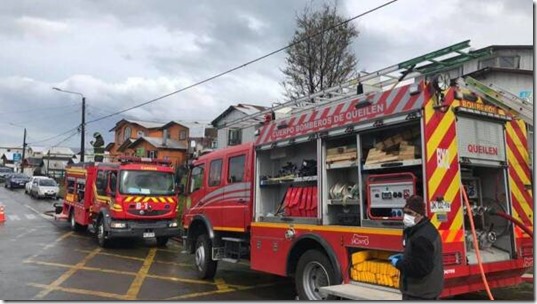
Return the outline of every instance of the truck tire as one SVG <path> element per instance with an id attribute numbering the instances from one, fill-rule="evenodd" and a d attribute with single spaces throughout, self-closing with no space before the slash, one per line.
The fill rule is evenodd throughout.
<path id="1" fill-rule="evenodd" d="M 298 262 L 295 277 L 296 290 L 299 298 L 299 300 L 333 300 L 337 298 L 321 294 L 319 288 L 322 287 L 336 284 L 336 278 L 333 267 L 327 256 L 323 252 L 314 249 L 306 251 L 300 258 Z"/>
<path id="2" fill-rule="evenodd" d="M 87 226 L 81 225 L 80 224 L 76 222 L 74 214 L 74 209 L 71 209 L 71 210 L 69 214 L 69 218 L 70 226 L 73 231 L 81 232 L 86 230 L 87 228 Z"/>
<path id="3" fill-rule="evenodd" d="M 104 221 L 101 217 L 97 222 L 97 226 L 95 230 L 97 241 L 100 247 L 105 248 L 109 246 L 110 240 L 106 239 L 106 234 L 104 225 Z"/>
<path id="4" fill-rule="evenodd" d="M 217 261 L 212 261 L 212 247 L 211 242 L 207 234 L 201 234 L 197 239 L 195 249 L 195 261 L 197 273 L 200 279 L 212 279 L 216 272 L 217 265 Z"/>
<path id="5" fill-rule="evenodd" d="M 156 240 L 157 246 L 162 247 L 166 246 L 167 242 L 168 244 L 169 237 L 156 237 Z"/>

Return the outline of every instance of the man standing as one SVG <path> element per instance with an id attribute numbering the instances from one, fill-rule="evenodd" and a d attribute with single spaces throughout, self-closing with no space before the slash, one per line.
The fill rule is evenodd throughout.
<path id="1" fill-rule="evenodd" d="M 403 244 L 404 250 L 403 254 L 397 254 L 389 257 L 390 262 L 399 270 L 401 275 L 400 284 L 400 289 L 403 296 L 402 300 L 433 300 L 438 298 L 443 290 L 444 280 L 442 250 L 442 242 L 439 233 L 426 216 L 424 199 L 420 196 L 414 195 L 407 199 L 406 204 L 403 209 L 404 215 L 403 221 L 404 225 L 403 238 Z"/>

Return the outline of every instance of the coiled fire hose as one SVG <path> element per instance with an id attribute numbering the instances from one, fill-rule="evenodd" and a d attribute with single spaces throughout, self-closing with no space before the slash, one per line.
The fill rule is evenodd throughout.
<path id="1" fill-rule="evenodd" d="M 533 231 L 525 225 L 522 222 L 503 212 L 497 211 L 493 209 L 491 209 L 487 211 L 489 214 L 499 216 L 506 219 L 510 221 L 516 225 L 520 228 L 525 232 L 533 239 Z"/>
<path id="2" fill-rule="evenodd" d="M 470 205 L 466 191 L 464 186 L 461 187 L 463 194 L 464 202 L 467 209 L 468 214 L 471 227 L 472 236 L 474 249 L 475 249 L 477 259 L 482 279 L 489 298 L 490 300 L 494 300 L 487 281 L 483 267 L 480 253 L 478 245 L 478 241 L 477 237 L 474 223 L 472 210 Z"/>

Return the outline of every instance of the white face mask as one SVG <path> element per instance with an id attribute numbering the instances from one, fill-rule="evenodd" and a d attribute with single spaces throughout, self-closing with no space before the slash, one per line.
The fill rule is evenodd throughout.
<path id="1" fill-rule="evenodd" d="M 403 221 L 404 226 L 407 227 L 411 227 L 415 225 L 415 216 L 410 215 L 408 214 L 404 214 Z"/>

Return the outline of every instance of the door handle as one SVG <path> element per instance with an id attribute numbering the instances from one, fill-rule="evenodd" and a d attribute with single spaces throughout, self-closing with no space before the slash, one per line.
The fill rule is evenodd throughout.
<path id="1" fill-rule="evenodd" d="M 240 199 L 239 198 L 238 203 L 242 204 L 246 203 L 246 200 L 242 199 Z"/>

